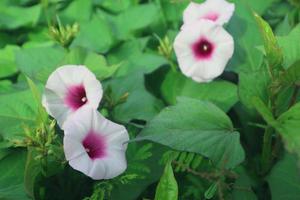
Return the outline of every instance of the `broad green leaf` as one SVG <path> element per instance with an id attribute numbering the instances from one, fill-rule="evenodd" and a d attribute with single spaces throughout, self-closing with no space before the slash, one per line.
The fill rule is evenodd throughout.
<path id="1" fill-rule="evenodd" d="M 26 7 L 6 6 L 0 7 L 0 28 L 3 29 L 14 29 L 22 27 L 30 27 L 34 26 L 38 22 L 41 12 L 41 8 L 40 4 L 35 6 L 30 7 Z"/>
<path id="2" fill-rule="evenodd" d="M 25 152 L 21 151 L 14 151 L 14 152 L 6 156 L 4 159 L 0 160 L 0 199 L 3 200 L 29 200 L 29 199 L 26 195 L 24 188 L 24 168 L 25 164 L 26 156 Z"/>
<path id="3" fill-rule="evenodd" d="M 15 61 L 15 51 L 19 50 L 19 46 L 7 45 L 5 48 L 0 50 L 0 78 L 5 77 L 12 75 L 17 72 L 17 69 Z"/>
<path id="4" fill-rule="evenodd" d="M 17 66 L 25 75 L 29 77 L 33 80 L 37 80 L 42 82 L 43 83 L 47 82 L 48 77 L 60 64 L 66 53 L 64 49 L 60 47 L 37 47 L 35 48 L 30 48 L 26 49 L 24 48 L 16 53 L 16 58 Z"/>
<path id="5" fill-rule="evenodd" d="M 120 67 L 122 65 L 118 64 L 109 66 L 108 65 L 104 56 L 93 53 L 89 53 L 91 54 L 88 54 L 84 62 L 85 65 L 101 80 L 109 78 L 113 76 L 117 71 Z"/>
<path id="6" fill-rule="evenodd" d="M 119 121 L 124 122 L 128 122 L 134 119 L 140 120 L 144 120 L 146 121 L 152 119 L 161 109 L 163 105 L 161 101 L 157 99 L 147 91 L 144 85 L 144 77 L 142 73 L 135 73 L 129 75 L 125 77 L 116 78 L 105 83 L 106 87 L 110 87 L 112 91 L 112 96 L 111 94 L 112 100 L 116 103 L 123 96 L 127 94 L 128 96 L 124 103 L 118 104 L 120 105 L 115 106 L 112 112 L 113 118 Z"/>
<path id="7" fill-rule="evenodd" d="M 171 162 L 168 162 L 165 167 L 163 174 L 156 189 L 155 196 L 155 200 L 177 200 L 178 198 L 178 186 L 175 178 L 174 175 L 172 167 Z"/>
<path id="8" fill-rule="evenodd" d="M 300 25 L 298 25 L 286 36 L 278 37 L 278 41 L 279 45 L 282 49 L 284 57 L 284 61 L 283 64 L 285 68 L 288 68 L 289 67 L 297 61 L 299 60 L 300 56 L 300 46 L 298 45 L 300 42 L 300 36 L 299 38 L 300 32 Z"/>
<path id="9" fill-rule="evenodd" d="M 293 200 L 300 199 L 300 176 L 297 159 L 293 155 L 289 154 L 286 153 L 283 158 L 283 159 L 278 162 L 273 168 L 270 174 L 267 178 L 271 192 L 272 200 Z"/>
<path id="10" fill-rule="evenodd" d="M 21 91 L 9 94 L 1 95 L 0 100 L 1 109 L 0 110 L 0 124 L 1 128 L 0 133 L 5 139 L 15 139 L 19 137 L 24 137 L 24 127 L 25 125 L 29 127 L 34 126 L 36 121 L 37 105 L 36 105 L 30 90 Z"/>
<path id="11" fill-rule="evenodd" d="M 255 18 L 259 27 L 263 38 L 265 51 L 266 51 L 266 57 L 268 61 L 271 68 L 278 68 L 281 64 L 283 60 L 283 56 L 282 51 L 278 45 L 277 39 L 276 38 L 273 33 L 272 29 L 269 24 L 256 13 L 254 13 Z"/>
<path id="12" fill-rule="evenodd" d="M 240 142 L 240 137 L 238 132 L 234 130 L 231 120 L 224 112 L 213 104 L 209 102 L 188 98 L 182 98 L 178 98 L 178 104 L 166 108 L 151 121 L 147 125 L 138 137 L 137 140 L 150 140 L 170 147 L 176 150 L 192 152 L 198 153 L 211 159 L 216 166 L 220 167 L 233 168 L 239 164 L 244 160 L 245 154 Z"/>
<path id="13" fill-rule="evenodd" d="M 269 86 L 271 81 L 268 72 L 266 68 L 266 66 L 262 66 L 262 69 L 256 71 L 242 72 L 239 75 L 239 84 L 238 89 L 239 93 L 239 97 L 242 103 L 248 108 L 252 108 L 254 107 L 253 102 L 253 97 L 257 97 L 261 99 L 266 105 L 268 104 L 269 94 Z"/>
<path id="14" fill-rule="evenodd" d="M 280 78 L 282 82 L 285 86 L 291 86 L 300 83 L 300 60 L 296 62 L 285 71 Z"/>
<path id="15" fill-rule="evenodd" d="M 259 30 L 257 26 L 251 10 L 247 5 L 247 1 L 234 0 L 235 6 L 235 10 L 234 14 L 227 27 L 228 32 L 230 33 L 235 40 L 235 51 L 233 57 L 228 65 L 227 70 L 231 70 L 236 72 L 245 71 L 255 71 L 260 69 L 263 58 L 263 54 L 258 50 L 257 51 L 256 46 L 260 46 L 262 43 Z"/>
<path id="16" fill-rule="evenodd" d="M 298 154 L 299 157 L 300 155 L 300 136 L 299 132 L 300 126 L 300 103 L 297 103 L 287 111 L 280 116 L 277 120 L 277 124 L 275 125 L 274 125 L 278 132 L 282 137 L 284 141 L 286 147 L 288 151 Z"/>
<path id="17" fill-rule="evenodd" d="M 69 64 L 80 65 L 84 65 L 88 68 L 95 74 L 98 79 L 103 80 L 109 78 L 115 74 L 116 72 L 120 67 L 118 64 L 109 66 L 104 56 L 93 52 L 88 51 L 82 48 L 72 48 L 64 58 L 61 64 Z"/>
<path id="18" fill-rule="evenodd" d="M 242 3 L 247 5 L 250 8 L 259 14 L 263 14 L 266 10 L 268 8 L 271 6 L 272 6 L 272 4 L 277 2 L 277 0 L 263 0 L 265 1 L 257 0 L 246 1 L 244 0 L 231 0 L 229 1 L 235 2 L 236 6 L 238 6 L 238 4 L 242 4 Z"/>
<path id="19" fill-rule="evenodd" d="M 165 58 L 158 54 L 153 52 L 145 52 L 145 46 L 147 45 L 148 39 L 149 38 L 142 38 L 144 39 L 136 40 L 131 40 L 125 43 L 108 54 L 108 61 L 111 63 L 116 63 L 121 64 L 120 69 L 117 73 L 118 76 L 123 76 L 128 74 L 133 73 L 136 71 L 141 71 L 145 73 L 150 73 L 152 72 L 161 66 L 167 64 L 167 60 Z"/>
<path id="20" fill-rule="evenodd" d="M 140 30 L 147 27 L 153 23 L 157 18 L 159 11 L 158 7 L 154 4 L 152 3 L 148 3 L 150 4 L 141 4 L 143 5 L 129 7 L 128 9 L 121 13 L 115 18 L 113 18 L 113 21 L 115 25 L 116 31 L 115 29 L 116 34 L 119 39 L 125 39 L 129 38 L 134 31 Z"/>
<path id="21" fill-rule="evenodd" d="M 166 101 L 170 104 L 176 104 L 176 97 L 182 96 L 189 97 L 201 100 L 205 100 L 210 101 L 214 103 L 225 111 L 228 111 L 238 100 L 237 90 L 237 86 L 229 82 L 225 81 L 215 81 L 208 83 L 198 83 L 186 77 L 178 72 L 169 71 L 166 76 L 162 84 L 161 89 L 162 95 Z"/>
<path id="22" fill-rule="evenodd" d="M 100 5 L 104 8 L 109 10 L 113 12 L 118 12 L 123 11 L 127 9 L 134 4 L 137 4 L 137 1 L 133 0 L 124 0 L 120 1 L 117 3 L 113 1 L 109 0 L 94 0 L 94 4 L 99 5 Z"/>
<path id="23" fill-rule="evenodd" d="M 91 16 L 92 12 L 92 1 L 80 0 L 73 0 L 68 6 L 65 10 L 63 10 L 59 16 L 63 21 L 64 22 L 74 23 L 75 22 L 85 22 L 89 20 Z"/>
<path id="24" fill-rule="evenodd" d="M 77 37 L 74 40 L 71 46 L 72 47 L 83 47 L 99 53 L 106 53 L 111 47 L 113 43 L 113 39 L 112 36 L 111 31 L 106 22 L 98 17 L 94 16 L 90 21 L 85 23 L 81 25 L 80 30 Z"/>

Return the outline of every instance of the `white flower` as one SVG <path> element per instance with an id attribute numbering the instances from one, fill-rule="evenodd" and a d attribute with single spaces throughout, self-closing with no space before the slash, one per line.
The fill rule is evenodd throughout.
<path id="1" fill-rule="evenodd" d="M 224 70 L 226 65 L 233 54 L 234 50 L 234 42 L 232 37 L 224 28 L 209 20 L 201 20 L 188 24 L 186 24 L 176 37 L 174 44 L 174 48 L 181 71 L 187 76 L 198 82 L 208 82 L 222 74 Z"/>
<path id="2" fill-rule="evenodd" d="M 225 0 L 206 0 L 205 2 L 200 4 L 198 3 L 191 2 L 185 10 L 183 14 L 183 18 L 184 24 L 187 24 L 203 19 L 211 20 L 220 25 L 222 25 L 228 22 L 232 16 L 235 9 L 235 5 L 233 3 L 229 3 Z"/>
<path id="3" fill-rule="evenodd" d="M 126 157 L 125 154 L 127 147 L 126 143 L 129 139 L 128 133 L 124 126 L 112 122 L 106 119 L 95 110 L 89 107 L 84 107 L 80 109 L 65 122 L 64 129 L 64 150 L 66 158 L 71 166 L 73 168 L 96 180 L 114 178 L 124 172 L 127 167 Z"/>
<path id="4" fill-rule="evenodd" d="M 84 106 L 90 106 L 95 109 L 97 109 L 103 94 L 102 86 L 93 73 L 88 70 L 85 66 L 73 65 L 66 65 L 58 68 L 50 75 L 46 84 L 42 102 L 48 113 L 57 120 L 58 124 L 62 127 L 67 118 L 71 115 L 78 109 Z"/>

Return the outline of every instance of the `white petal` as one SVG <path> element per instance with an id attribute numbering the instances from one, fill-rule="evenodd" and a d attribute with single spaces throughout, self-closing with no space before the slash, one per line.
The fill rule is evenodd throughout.
<path id="1" fill-rule="evenodd" d="M 127 142 L 129 139 L 128 133 L 124 126 L 119 125 L 104 118 L 101 114 L 91 107 L 87 106 L 81 108 L 69 117 L 69 119 L 65 122 L 64 127 L 65 134 L 64 141 L 64 148 L 66 157 L 69 161 L 71 166 L 96 180 L 105 179 L 109 179 L 117 176 L 124 172 L 127 166 L 126 157 Z M 103 156 L 93 157 L 87 153 L 83 145 L 86 137 L 91 133 L 101 136 L 104 142 Z M 82 166 L 78 160 L 86 160 L 86 157 L 89 158 L 89 165 L 82 163 Z M 96 141 L 94 139 L 89 141 Z M 96 144 L 92 142 L 89 144 Z M 98 150 L 98 144 L 96 142 Z"/>
<path id="2" fill-rule="evenodd" d="M 77 138 L 73 138 L 68 136 L 64 136 L 64 150 L 66 158 L 69 161 L 77 158 L 81 156 L 87 156 L 86 150 L 84 148 L 81 142 L 82 141 L 77 140 Z"/>
<path id="3" fill-rule="evenodd" d="M 50 75 L 47 82 L 45 87 L 45 91 L 43 95 L 43 105 L 46 109 L 49 114 L 57 120 L 59 125 L 62 127 L 67 118 L 75 112 L 77 108 L 75 110 L 69 106 L 66 102 L 66 96 L 70 88 L 79 85 L 83 85 L 87 98 L 87 102 L 80 107 L 90 106 L 97 109 L 102 97 L 103 92 L 102 87 L 100 83 L 96 78 L 94 74 L 88 70 L 85 66 L 73 65 L 66 65 L 58 68 Z"/>
<path id="4" fill-rule="evenodd" d="M 115 151 L 110 151 L 109 154 L 106 159 L 100 160 L 94 160 L 93 165 L 93 166 L 90 171 L 89 176 L 96 180 L 103 179 L 110 179 L 115 177 L 119 175 L 125 171 L 127 167 L 127 164 L 125 155 L 123 151 L 119 151 L 113 150 Z"/>
<path id="5" fill-rule="evenodd" d="M 206 0 L 205 2 L 200 4 L 198 3 L 191 2 L 185 10 L 183 14 L 183 18 L 184 24 L 188 24 L 203 19 L 209 19 L 220 25 L 222 25 L 228 22 L 232 16 L 235 9 L 235 5 L 232 3 L 230 3 L 225 0 Z"/>
<path id="6" fill-rule="evenodd" d="M 234 49 L 234 42 L 232 36 L 222 27 L 211 21 L 207 20 L 200 20 L 193 23 L 187 24 L 181 30 L 175 39 L 174 44 L 174 48 L 180 68 L 183 74 L 189 77 L 198 82 L 208 82 L 221 75 L 225 68 L 230 58 L 232 57 Z M 201 38 L 207 39 L 213 46 L 213 50 L 210 58 L 200 59 L 195 56 L 192 48 L 193 44 L 197 43 Z"/>
<path id="7" fill-rule="evenodd" d="M 89 176 L 90 172 L 91 169 L 93 165 L 93 161 L 89 158 L 87 154 L 83 154 L 83 155 L 69 161 L 69 163 L 72 168 L 81 172 L 88 176 Z"/>

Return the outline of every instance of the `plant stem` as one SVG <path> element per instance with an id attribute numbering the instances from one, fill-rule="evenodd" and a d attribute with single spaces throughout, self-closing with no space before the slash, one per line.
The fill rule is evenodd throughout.
<path id="1" fill-rule="evenodd" d="M 262 158 L 262 174 L 266 174 L 269 170 L 271 166 L 272 162 L 272 140 L 273 128 L 271 127 L 267 127 L 265 131 L 263 141 Z"/>

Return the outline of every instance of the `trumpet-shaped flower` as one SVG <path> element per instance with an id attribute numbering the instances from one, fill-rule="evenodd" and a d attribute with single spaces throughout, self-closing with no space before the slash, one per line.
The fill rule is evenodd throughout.
<path id="1" fill-rule="evenodd" d="M 125 154 L 127 147 L 126 143 L 129 139 L 128 133 L 124 126 L 112 122 L 106 119 L 95 110 L 89 107 L 85 107 L 80 109 L 65 122 L 64 129 L 64 150 L 66 158 L 71 166 L 72 167 L 77 170 L 96 180 L 114 178 L 124 172 L 127 166 L 126 158 Z"/>
<path id="2" fill-rule="evenodd" d="M 229 3 L 225 0 L 206 0 L 205 2 L 200 4 L 198 3 L 191 2 L 185 10 L 183 14 L 183 18 L 184 24 L 187 24 L 203 19 L 211 20 L 220 25 L 222 25 L 228 22 L 232 16 L 235 9 L 235 7 L 233 3 Z"/>
<path id="3" fill-rule="evenodd" d="M 90 106 L 95 109 L 97 109 L 103 94 L 102 86 L 93 73 L 88 70 L 85 66 L 65 65 L 57 69 L 50 75 L 46 84 L 42 102 L 48 113 L 57 120 L 58 124 L 62 127 L 67 118 L 80 108 L 84 106 Z"/>
<path id="4" fill-rule="evenodd" d="M 174 48 L 181 71 L 187 76 L 198 82 L 208 82 L 222 74 L 229 60 L 232 56 L 234 51 L 234 42 L 232 37 L 224 28 L 209 20 L 200 20 L 193 23 L 187 24 L 184 27 L 175 38 Z"/>

